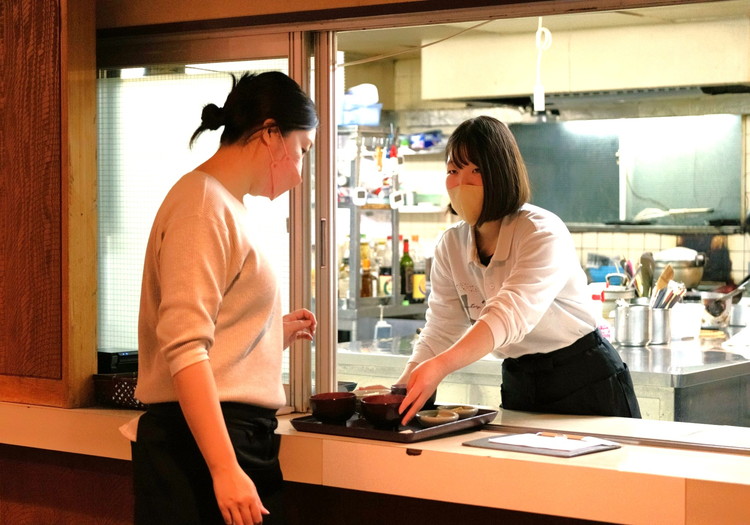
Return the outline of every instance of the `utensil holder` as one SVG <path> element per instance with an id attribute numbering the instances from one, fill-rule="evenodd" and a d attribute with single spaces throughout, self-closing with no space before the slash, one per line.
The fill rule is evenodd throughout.
<path id="1" fill-rule="evenodd" d="M 669 344 L 671 340 L 671 310 L 664 308 L 655 308 L 651 310 L 651 334 L 649 343 L 655 345 L 662 345 Z"/>
<path id="2" fill-rule="evenodd" d="M 651 338 L 651 309 L 648 305 L 636 304 L 619 305 L 615 310 L 615 340 L 622 345 L 627 346 L 644 346 L 648 344 Z"/>

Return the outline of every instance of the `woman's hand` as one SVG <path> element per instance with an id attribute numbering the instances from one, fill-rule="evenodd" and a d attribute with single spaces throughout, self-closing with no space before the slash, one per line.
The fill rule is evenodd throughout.
<path id="1" fill-rule="evenodd" d="M 174 385 L 182 411 L 209 469 L 213 482 L 215 496 L 225 522 L 237 525 L 251 525 L 263 522 L 263 514 L 270 514 L 261 502 L 254 483 L 240 467 L 223 418 L 214 377 L 208 360 L 203 360 L 179 370 L 173 377 Z"/>
<path id="2" fill-rule="evenodd" d="M 216 498 L 225 523 L 229 525 L 251 525 L 262 523 L 264 515 L 268 515 L 269 511 L 263 506 L 254 483 L 238 465 L 226 473 L 213 473 L 213 481 Z"/>
<path id="3" fill-rule="evenodd" d="M 448 373 L 437 358 L 431 358 L 421 363 L 415 367 L 408 379 L 406 396 L 399 408 L 399 412 L 403 414 L 402 423 L 404 426 L 411 420 L 419 409 L 425 404 L 441 382 Z"/>
<path id="4" fill-rule="evenodd" d="M 284 338 L 283 343 L 285 348 L 289 347 L 294 341 L 302 339 L 312 341 L 315 333 L 317 321 L 313 313 L 307 309 L 301 308 L 282 317 Z"/>
<path id="5" fill-rule="evenodd" d="M 264 515 L 271 514 L 262 504 L 255 485 L 246 473 L 238 465 L 228 471 L 220 473 L 212 473 L 214 490 L 218 505 L 225 523 L 229 525 L 253 525 L 262 523 Z"/>

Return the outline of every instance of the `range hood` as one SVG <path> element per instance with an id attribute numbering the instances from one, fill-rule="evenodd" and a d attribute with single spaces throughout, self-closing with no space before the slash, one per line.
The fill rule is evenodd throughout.
<path id="1" fill-rule="evenodd" d="M 558 107 L 585 104 L 664 98 L 703 98 L 722 94 L 750 92 L 750 17 L 686 23 L 644 25 L 586 29 L 553 33 L 552 46 L 544 52 L 541 63 L 541 81 L 544 86 L 547 105 Z M 422 99 L 427 100 L 450 100 L 481 104 L 528 106 L 535 81 L 537 53 L 534 34 L 478 33 L 459 37 L 422 49 Z"/>
<path id="2" fill-rule="evenodd" d="M 600 104 L 619 104 L 637 101 L 653 100 L 657 101 L 694 99 L 733 94 L 750 94 L 750 83 L 741 84 L 702 86 L 686 86 L 663 88 L 618 89 L 614 90 L 553 93 L 546 93 L 545 102 L 550 109 L 563 109 Z M 461 100 L 469 105 L 522 107 L 531 108 L 533 104 L 532 95 L 526 96 L 491 97 L 483 98 L 465 98 Z"/>

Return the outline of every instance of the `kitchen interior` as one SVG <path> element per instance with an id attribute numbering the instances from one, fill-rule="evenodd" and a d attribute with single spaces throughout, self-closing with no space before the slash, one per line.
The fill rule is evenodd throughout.
<path id="1" fill-rule="evenodd" d="M 346 32 L 338 33 L 339 73 L 343 80 L 337 151 L 339 288 L 337 373 L 340 382 L 350 385 L 389 385 L 400 375 L 424 320 L 431 253 L 441 233 L 453 223 L 444 189 L 444 144 L 452 129 L 465 118 L 488 113 L 510 125 L 528 166 L 533 189 L 532 202 L 558 213 L 569 226 L 589 281 L 595 308 L 602 308 L 601 329 L 616 343 L 633 376 L 644 418 L 750 426 L 750 354 L 744 345 L 748 299 L 737 289 L 720 320 L 695 310 L 746 282 L 750 267 L 750 247 L 746 246 L 747 182 L 750 160 L 750 95 L 747 3 L 730 2 L 558 16 Z M 616 294 L 620 288 L 634 303 L 643 292 L 642 259 L 651 256 L 651 285 L 669 264 L 676 270 L 672 282 L 684 284 L 684 295 L 675 299 L 669 314 L 669 337 L 630 340 L 616 334 Z M 491 355 L 449 376 L 440 386 L 439 397 L 455 402 L 499 406 L 500 365 Z M 401 261 L 405 241 L 409 243 L 411 288 L 405 288 Z M 539 107 L 533 90 L 543 84 L 544 103 Z"/>
<path id="2" fill-rule="evenodd" d="M 528 131 L 531 146 L 560 140 L 569 151 L 526 152 L 528 164 L 551 178 L 535 180 L 535 194 L 566 220 L 591 283 L 605 314 L 607 274 L 616 274 L 608 292 L 643 293 L 643 272 L 636 273 L 633 287 L 622 283 L 642 265 L 643 254 L 670 256 L 675 280 L 701 278 L 691 291 L 705 293 L 737 286 L 749 271 L 750 247 L 746 247 L 747 184 L 750 144 L 748 85 L 748 1 L 727 1 L 542 17 L 553 44 L 542 52 L 540 75 L 546 94 L 544 112 L 532 110 L 539 18 L 511 16 L 448 24 L 446 14 L 418 21 L 443 20 L 430 26 L 337 31 L 341 78 L 337 160 L 339 269 L 348 269 L 349 280 L 337 302 L 338 345 L 336 374 L 344 389 L 352 385 L 391 384 L 403 368 L 426 307 L 413 285 L 428 295 L 427 267 L 432 244 L 453 219 L 444 212 L 442 141 L 462 119 L 486 112 L 510 124 L 519 138 Z M 518 523 L 747 523 L 747 420 L 749 412 L 747 343 L 733 337 L 744 330 L 744 298 L 735 296 L 724 326 L 674 322 L 670 343 L 619 347 L 632 372 L 646 420 L 562 417 L 501 411 L 491 426 L 468 436 L 528 428 L 622 439 L 621 449 L 577 458 L 558 458 L 466 448 L 467 433 L 407 444 L 297 432 L 289 422 L 300 414 L 279 415 L 285 478 L 308 492 L 293 495 L 304 524 L 318 511 L 335 522 L 386 523 L 402 520 L 407 508 L 428 523 L 488 521 Z M 128 523 L 131 516 L 130 448 L 117 429 L 138 412 L 78 403 L 74 408 L 45 400 L 0 402 L 0 436 L 0 520 L 42 523 Z M 498 407 L 500 363 L 486 358 L 447 378 L 437 401 Z M 71 292 L 71 315 L 60 322 L 65 333 L 63 359 L 71 346 L 90 351 L 79 335 L 97 319 L 79 315 L 91 289 L 75 277 L 89 270 L 81 257 L 64 272 L 63 305 Z M 406 238 L 420 247 L 412 252 L 415 274 L 410 298 L 399 293 L 400 266 L 393 263 Z M 704 156 L 685 158 L 682 150 L 659 155 L 665 134 L 698 150 L 700 144 L 712 142 Z M 584 157 L 571 127 L 581 125 L 586 137 L 604 121 L 612 121 Z M 168 2 L 132 0 L 133 11 L 141 7 L 163 24 Z M 73 221 L 68 235 L 73 252 L 93 223 Z M 361 297 L 363 252 L 371 254 L 370 297 Z M 42 398 L 46 388 L 24 377 L 11 385 Z M 63 383 L 88 368 L 65 361 L 60 366 Z M 375 168 L 375 182 L 356 177 L 358 161 Z M 79 172 L 63 170 L 57 176 L 78 190 Z M 144 192 L 136 187 L 136 208 L 123 210 L 125 215 L 143 213 Z M 369 86 L 346 102 L 346 92 L 366 83 L 377 87 L 377 103 Z M 97 11 L 121 9 L 121 2 L 97 1 Z M 133 325 L 132 312 L 115 312 L 116 323 Z M 390 235 L 391 274 L 381 274 Z M 358 135 L 375 156 L 355 154 Z M 716 116 L 715 126 L 694 145 L 691 134 L 704 132 Z M 134 268 L 127 263 L 112 271 L 118 279 Z M 398 138 L 395 159 L 386 148 L 388 138 Z M 650 124 L 643 130 L 617 127 L 635 121 Z M 77 132 L 69 144 L 96 141 Z M 234 9 L 252 4 L 228 1 L 220 9 Z M 665 261 L 654 260 L 655 285 Z M 665 177 L 670 164 L 681 164 L 676 174 Z M 159 128 L 160 148 L 171 138 Z M 71 13 L 86 3 L 65 2 Z M 284 215 L 284 210 L 265 208 L 260 213 Z M 104 294 L 101 279 L 91 296 Z M 138 296 L 126 282 L 122 294 Z M 702 118 L 696 128 L 687 126 L 692 117 Z M 513 44 L 511 54 L 495 42 Z M 380 162 L 390 180 L 378 176 Z M 93 242 L 82 250 L 90 260 Z M 654 144 L 657 151 L 632 150 Z M 99 162 L 114 160 L 99 151 Z M 175 119 L 186 130 L 193 124 Z"/>

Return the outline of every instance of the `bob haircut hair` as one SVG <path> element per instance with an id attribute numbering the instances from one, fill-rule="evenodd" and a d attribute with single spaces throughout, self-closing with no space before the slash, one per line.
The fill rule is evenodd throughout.
<path id="1" fill-rule="evenodd" d="M 264 128 L 264 121 L 273 119 L 282 136 L 296 130 L 311 130 L 318 126 L 318 118 L 314 103 L 293 79 L 281 72 L 271 71 L 258 74 L 245 73 L 238 79 L 232 74 L 232 87 L 222 109 L 212 103 L 205 105 L 201 115 L 201 124 L 195 131 L 190 140 L 190 147 L 204 130 L 215 130 L 224 125 L 220 141 L 221 145 L 230 145 L 249 140 L 255 133 Z"/>
<path id="2" fill-rule="evenodd" d="M 465 121 L 458 126 L 448 140 L 446 148 L 446 163 L 451 160 L 459 169 L 471 162 L 480 169 L 484 191 L 483 206 L 476 227 L 484 223 L 501 219 L 518 211 L 531 197 L 531 190 L 526 167 L 515 139 L 508 127 L 497 119 L 487 116 L 480 116 Z M 455 214 L 452 206 L 448 209 Z"/>

